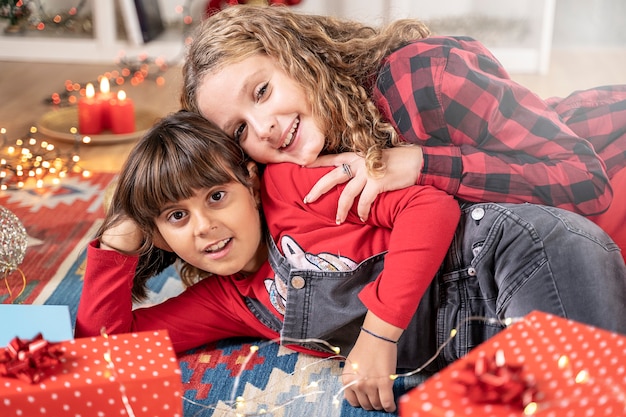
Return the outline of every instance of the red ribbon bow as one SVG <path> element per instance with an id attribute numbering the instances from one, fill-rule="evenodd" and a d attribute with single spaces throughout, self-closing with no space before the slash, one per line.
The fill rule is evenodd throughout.
<path id="1" fill-rule="evenodd" d="M 505 363 L 503 350 L 498 350 L 492 358 L 482 354 L 474 363 L 468 363 L 464 369 L 460 371 L 455 380 L 455 387 L 459 389 L 473 401 L 477 403 L 506 404 L 516 407 L 523 408 L 535 400 L 537 392 L 534 382 L 523 376 L 523 365 L 513 365 Z"/>
<path id="2" fill-rule="evenodd" d="M 39 383 L 45 375 L 47 369 L 53 367 L 58 364 L 63 353 L 60 348 L 44 339 L 40 332 L 32 340 L 27 340 L 16 337 L 12 340 L 7 347 L 0 350 L 0 376 L 13 377 L 32 383 Z"/>

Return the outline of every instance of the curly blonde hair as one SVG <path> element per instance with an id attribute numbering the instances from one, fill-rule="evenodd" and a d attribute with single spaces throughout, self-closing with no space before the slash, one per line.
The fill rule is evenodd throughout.
<path id="1" fill-rule="evenodd" d="M 368 168 L 372 174 L 384 170 L 381 149 L 401 143 L 391 124 L 385 121 L 370 96 L 382 59 L 392 51 L 414 40 L 430 36 L 430 31 L 422 22 L 412 19 L 400 19 L 378 29 L 359 22 L 326 16 L 301 14 L 280 6 L 261 6 L 243 5 L 228 7 L 204 20 L 195 31 L 183 68 L 184 81 L 181 104 L 184 109 L 198 113 L 198 90 L 205 77 L 227 65 L 236 63 L 255 54 L 262 53 L 276 60 L 278 66 L 301 84 L 311 101 L 314 116 L 319 120 L 327 139 L 325 152 L 353 151 L 365 156 Z"/>

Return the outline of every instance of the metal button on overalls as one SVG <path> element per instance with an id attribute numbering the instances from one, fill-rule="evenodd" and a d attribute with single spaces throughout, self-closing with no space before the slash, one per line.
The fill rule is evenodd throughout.
<path id="1" fill-rule="evenodd" d="M 485 214 L 485 210 L 481 207 L 477 207 L 473 209 L 472 208 L 471 215 L 472 219 L 476 221 L 477 221 L 481 220 L 484 216 Z"/>
<path id="2" fill-rule="evenodd" d="M 293 278 L 292 276 L 291 283 L 292 287 L 296 289 L 302 289 L 305 285 L 305 281 L 303 277 L 299 276 L 294 276 Z"/>
<path id="3" fill-rule="evenodd" d="M 474 267 L 469 267 L 467 270 L 468 275 L 473 276 L 477 275 L 476 274 L 476 271 Z"/>

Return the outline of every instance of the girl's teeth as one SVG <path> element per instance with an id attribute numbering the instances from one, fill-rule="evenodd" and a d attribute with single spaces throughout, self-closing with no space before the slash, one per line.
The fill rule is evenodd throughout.
<path id="1" fill-rule="evenodd" d="M 298 126 L 299 122 L 299 118 L 298 117 L 295 121 L 282 146 L 283 148 L 288 146 L 291 142 L 293 138 L 293 136 Z"/>
<path id="2" fill-rule="evenodd" d="M 214 252 L 219 250 L 225 247 L 226 244 L 228 243 L 229 239 L 226 239 L 216 244 L 209 247 L 206 251 L 209 252 Z"/>

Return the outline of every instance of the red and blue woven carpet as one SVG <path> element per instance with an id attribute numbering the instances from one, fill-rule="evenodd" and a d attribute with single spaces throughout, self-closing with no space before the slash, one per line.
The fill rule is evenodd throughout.
<path id="1" fill-rule="evenodd" d="M 341 378 L 342 361 L 334 360 L 323 360 L 289 350 L 269 341 L 257 340 L 225 340 L 189 351 L 179 357 L 184 389 L 184 417 L 248 416 L 297 417 L 373 417 L 394 415 L 380 412 L 370 412 L 352 407 L 343 400 Z M 20 274 L 14 272 L 0 288 L 0 303 L 68 305 L 74 321 L 81 290 L 86 256 L 85 249 L 103 219 L 103 193 L 113 178 L 113 174 L 95 174 L 88 178 L 70 177 L 54 188 L 28 189 L 0 191 L 0 205 L 12 211 L 25 226 L 30 243 L 20 267 L 26 278 L 25 287 Z M 170 268 L 149 282 L 151 292 L 150 303 L 156 303 L 181 291 L 181 284 L 174 269 Z M 400 395 L 415 385 L 415 380 L 400 377 L 395 383 L 396 394 Z"/>

